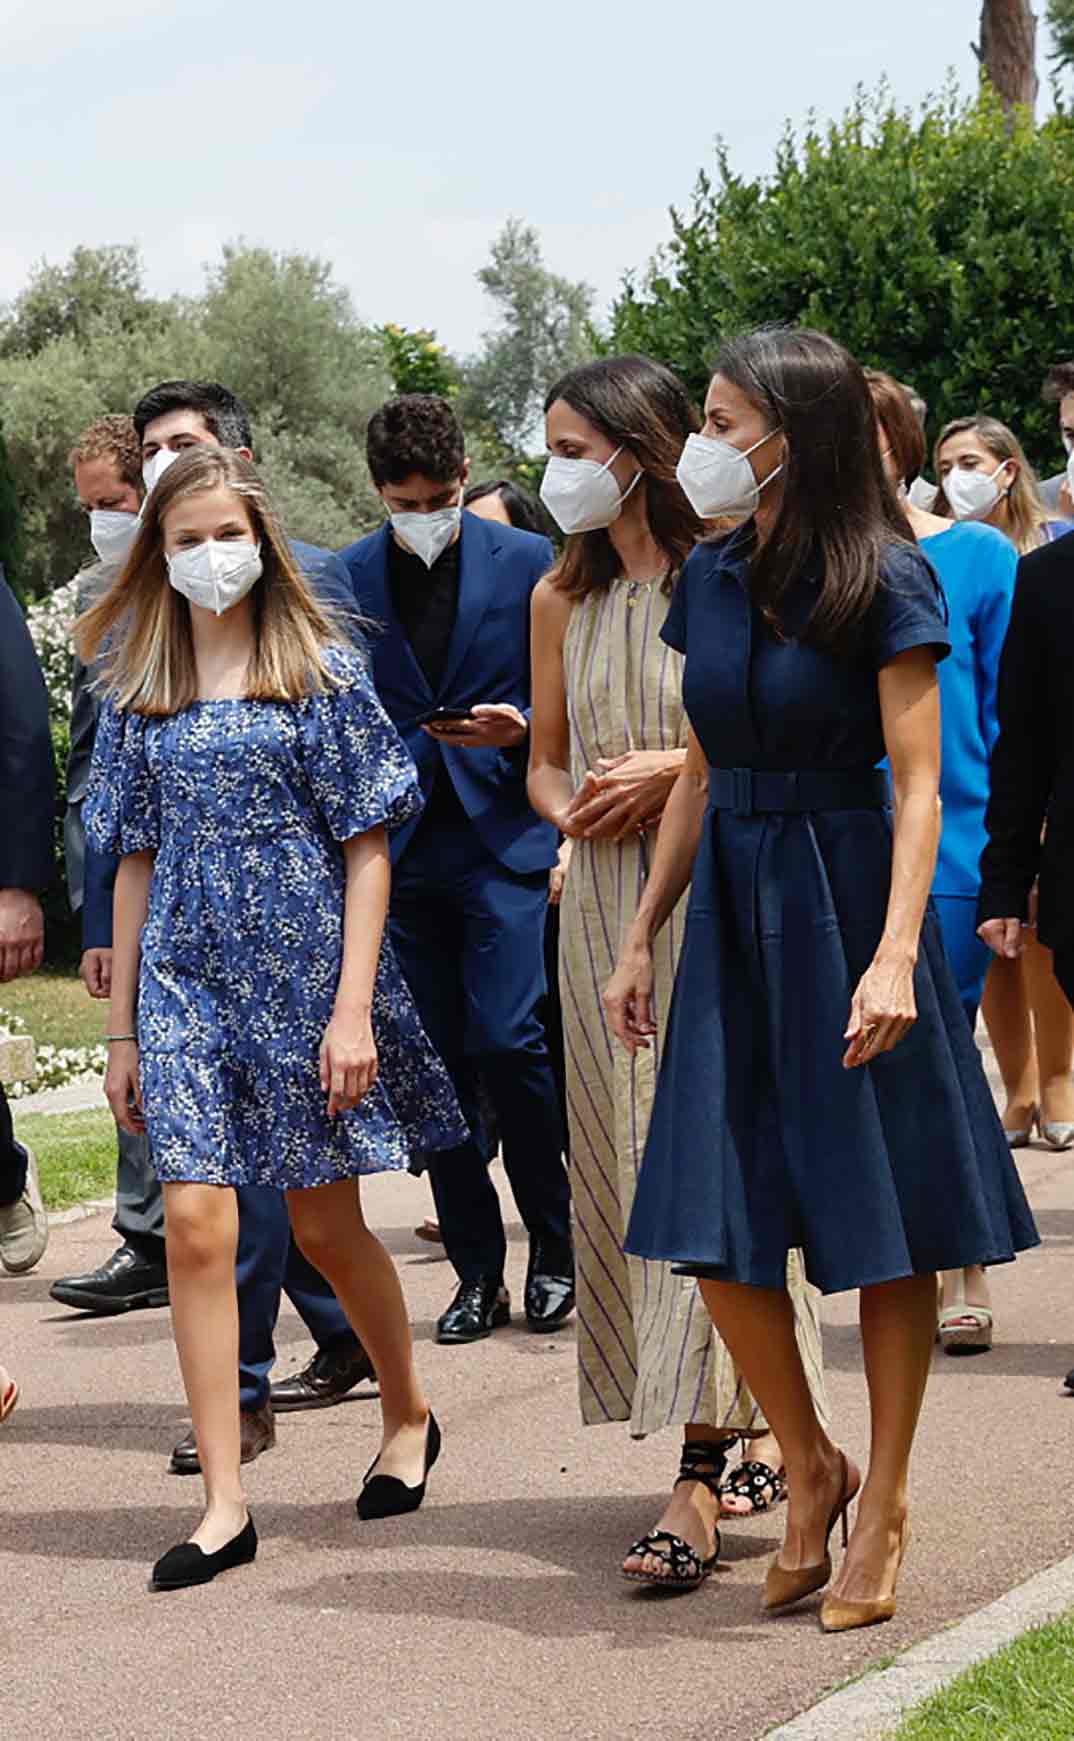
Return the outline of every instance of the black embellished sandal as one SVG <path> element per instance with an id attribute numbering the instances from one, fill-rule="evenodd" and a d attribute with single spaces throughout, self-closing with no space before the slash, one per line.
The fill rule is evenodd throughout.
<path id="1" fill-rule="evenodd" d="M 751 1507 L 748 1512 L 725 1512 L 724 1516 L 747 1518 L 765 1513 L 787 1499 L 786 1473 L 782 1467 L 778 1470 L 763 1461 L 745 1460 L 732 1470 L 721 1490 L 721 1499 L 727 1496 L 746 1499 Z"/>
<path id="2" fill-rule="evenodd" d="M 721 1548 L 720 1530 L 715 1528 L 715 1552 L 705 1560 L 681 1537 L 661 1529 L 655 1529 L 633 1544 L 626 1557 L 653 1556 L 667 1568 L 666 1573 L 622 1572 L 626 1579 L 659 1588 L 683 1591 L 696 1589 L 711 1575 L 718 1561 Z M 725 1446 L 708 1441 L 687 1441 L 683 1447 L 679 1473 L 674 1485 L 689 1481 L 701 1482 L 719 1502 L 721 1495 L 721 1480 L 728 1460 Z"/>

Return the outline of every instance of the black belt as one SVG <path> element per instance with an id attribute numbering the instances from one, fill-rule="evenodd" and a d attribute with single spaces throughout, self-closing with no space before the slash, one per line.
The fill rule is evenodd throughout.
<path id="1" fill-rule="evenodd" d="M 863 769 L 785 772 L 710 768 L 708 802 L 710 809 L 731 811 L 740 816 L 749 816 L 760 813 L 797 813 L 885 807 L 891 802 L 888 775 L 879 769 Z"/>

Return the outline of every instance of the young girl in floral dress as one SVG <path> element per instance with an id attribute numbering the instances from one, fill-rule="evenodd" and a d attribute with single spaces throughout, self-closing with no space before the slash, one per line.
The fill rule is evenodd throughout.
<path id="1" fill-rule="evenodd" d="M 205 1482 L 206 1512 L 190 1540 L 170 1550 L 153 1568 L 154 1589 L 184 1588 L 255 1557 L 257 1539 L 240 1482 L 235 1185 L 265 1185 L 284 1190 L 298 1245 L 328 1278 L 378 1371 L 383 1414 L 382 1449 L 357 1502 L 360 1517 L 384 1516 L 419 1506 L 441 1438 L 414 1371 L 405 1305 L 392 1261 L 363 1218 L 357 1175 L 405 1166 L 409 1149 L 455 1146 L 465 1133 L 445 1071 L 424 1035 L 383 932 L 391 877 L 385 834 L 421 803 L 412 762 L 376 699 L 363 661 L 310 595 L 253 466 L 231 450 L 200 447 L 174 462 L 151 495 L 123 575 L 80 621 L 76 639 L 86 663 L 103 657 L 105 695 L 86 810 L 87 836 L 97 850 L 119 854 L 106 1092 L 119 1125 L 148 1130 L 165 1197 L 167 1254 L 174 1330 Z"/>

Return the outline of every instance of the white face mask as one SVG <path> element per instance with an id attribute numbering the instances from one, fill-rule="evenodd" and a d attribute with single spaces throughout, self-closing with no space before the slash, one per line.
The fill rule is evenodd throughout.
<path id="1" fill-rule="evenodd" d="M 100 561 L 107 564 L 117 564 L 125 561 L 140 525 L 140 517 L 132 512 L 113 510 L 93 509 L 89 518 L 91 542 Z"/>
<path id="2" fill-rule="evenodd" d="M 993 510 L 1006 492 L 996 481 L 1007 462 L 1001 461 L 991 474 L 978 470 L 970 470 L 956 464 L 944 479 L 943 490 L 955 519 L 960 521 L 986 518 Z"/>
<path id="3" fill-rule="evenodd" d="M 151 492 L 165 471 L 181 456 L 180 452 L 162 447 L 143 465 L 142 476 L 147 495 Z"/>
<path id="4" fill-rule="evenodd" d="M 748 457 L 781 430 L 775 428 L 744 452 L 726 440 L 693 434 L 688 437 L 677 467 L 678 481 L 698 517 L 705 520 L 725 516 L 747 517 L 756 511 L 760 498 L 760 490 L 784 469 L 780 463 L 759 487 Z"/>
<path id="5" fill-rule="evenodd" d="M 412 512 L 394 513 L 389 516 L 393 530 L 411 551 L 420 558 L 429 570 L 453 541 L 461 525 L 462 506 L 454 506 L 428 513 Z"/>
<path id="6" fill-rule="evenodd" d="M 620 446 L 604 465 L 590 460 L 553 456 L 548 460 L 540 491 L 541 499 L 564 534 L 582 533 L 607 528 L 618 518 L 624 504 L 643 474 L 640 467 L 625 491 L 621 492 L 610 467 L 623 450 Z"/>
<path id="7" fill-rule="evenodd" d="M 218 617 L 242 599 L 256 583 L 263 571 L 259 544 L 246 541 L 223 541 L 209 540 L 196 546 L 180 550 L 166 557 L 170 584 L 193 604 L 214 612 Z"/>

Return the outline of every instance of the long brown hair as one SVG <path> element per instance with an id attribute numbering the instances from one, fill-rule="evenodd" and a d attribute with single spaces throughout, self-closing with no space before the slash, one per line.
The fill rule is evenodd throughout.
<path id="1" fill-rule="evenodd" d="M 985 414 L 976 414 L 950 421 L 940 432 L 934 447 L 934 472 L 940 487 L 932 511 L 941 517 L 953 518 L 940 475 L 939 463 L 942 446 L 952 437 L 961 434 L 974 434 L 998 463 L 1009 460 L 1017 461 L 1015 476 L 1008 492 L 1009 535 L 1020 554 L 1028 554 L 1046 542 L 1047 509 L 1040 494 L 1037 477 L 1018 439 L 1010 428 L 999 420 Z"/>
<path id="2" fill-rule="evenodd" d="M 666 557 L 673 578 L 707 528 L 692 510 L 677 480 L 676 469 L 686 438 L 697 430 L 700 422 L 683 386 L 668 368 L 642 355 L 625 355 L 595 361 L 570 371 L 553 386 L 545 401 L 546 415 L 556 401 L 562 400 L 616 446 L 627 449 L 642 468 L 646 510 L 651 536 Z M 569 535 L 562 555 L 550 574 L 552 583 L 570 597 L 581 598 L 594 589 L 606 587 L 620 573 L 621 563 L 606 529 Z"/>
<path id="3" fill-rule="evenodd" d="M 137 538 L 118 580 L 75 622 L 74 637 L 80 656 L 88 666 L 102 655 L 101 686 L 119 707 L 152 716 L 172 715 L 197 700 L 197 681 L 189 603 L 169 582 L 164 553 L 163 519 L 178 502 L 191 495 L 224 486 L 243 499 L 259 541 L 263 571 L 254 589 L 255 647 L 247 672 L 247 696 L 253 700 L 296 701 L 312 691 L 335 687 L 336 680 L 324 658 L 326 646 L 348 639 L 344 629 L 314 596 L 292 554 L 262 480 L 251 463 L 231 449 L 199 444 L 181 455 L 164 473 L 145 505 Z"/>
<path id="4" fill-rule="evenodd" d="M 808 642 L 831 647 L 848 646 L 880 587 L 884 556 L 894 541 L 914 542 L 910 528 L 883 470 L 874 405 L 863 369 L 845 348 L 825 334 L 810 329 L 774 326 L 759 329 L 724 342 L 713 371 L 731 382 L 786 438 L 784 493 L 772 533 L 752 557 L 750 591 L 763 614 L 777 631 L 781 628 L 781 607 L 790 587 L 812 559 L 820 558 L 819 596 L 803 635 Z"/>

